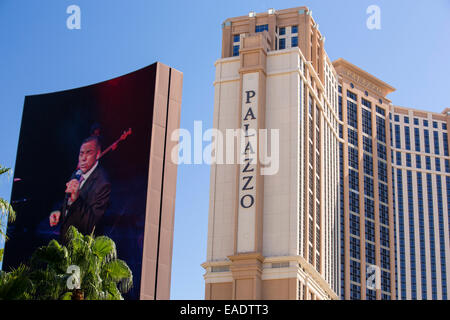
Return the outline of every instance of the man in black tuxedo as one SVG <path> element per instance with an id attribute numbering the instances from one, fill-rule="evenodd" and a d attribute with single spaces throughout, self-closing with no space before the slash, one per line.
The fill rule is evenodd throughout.
<path id="1" fill-rule="evenodd" d="M 66 185 L 66 198 L 63 203 L 61 211 L 53 211 L 50 216 L 50 225 L 55 226 L 61 221 L 60 238 L 63 244 L 66 242 L 66 235 L 68 228 L 72 225 L 78 229 L 83 234 L 91 234 L 95 229 L 95 227 L 107 209 L 109 202 L 111 190 L 111 185 L 103 168 L 99 166 L 98 160 L 101 153 L 101 148 L 97 137 L 91 136 L 83 141 L 80 149 L 79 158 L 79 170 L 73 174 L 70 181 Z"/>

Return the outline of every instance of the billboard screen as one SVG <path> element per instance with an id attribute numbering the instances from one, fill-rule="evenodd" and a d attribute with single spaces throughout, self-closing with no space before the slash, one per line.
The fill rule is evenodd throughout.
<path id="1" fill-rule="evenodd" d="M 164 156 L 171 145 L 170 132 L 179 126 L 179 117 L 181 101 L 181 73 L 162 64 L 156 63 L 145 68 L 111 80 L 84 87 L 53 93 L 29 96 L 25 98 L 15 169 L 11 201 L 17 213 L 17 220 L 8 226 L 9 239 L 6 244 L 3 269 L 7 270 L 27 261 L 35 249 L 54 239 L 64 243 L 64 236 L 69 226 L 73 225 L 83 234 L 106 235 L 115 241 L 119 258 L 125 261 L 133 272 L 133 287 L 124 297 L 130 299 L 168 298 L 171 273 L 164 272 L 158 277 L 158 268 L 166 270 L 171 261 L 174 204 L 176 177 L 176 168 Z M 166 227 L 164 240 L 170 243 L 161 243 L 161 223 Z M 151 189 L 160 193 L 151 197 Z"/>

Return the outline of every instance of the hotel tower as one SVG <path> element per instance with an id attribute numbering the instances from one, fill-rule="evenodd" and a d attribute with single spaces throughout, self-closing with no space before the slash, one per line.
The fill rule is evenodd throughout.
<path id="1" fill-rule="evenodd" d="M 392 174 L 392 184 L 394 188 L 395 231 L 396 298 L 401 299 L 410 299 L 447 300 L 450 292 L 446 276 L 450 274 L 449 216 L 450 212 L 450 165 L 448 131 L 450 124 L 450 108 L 445 109 L 441 114 L 405 108 L 397 106 L 392 106 L 390 115 Z"/>
<path id="2" fill-rule="evenodd" d="M 395 106 L 385 96 L 396 89 L 340 58 L 332 64 L 339 75 L 339 116 L 343 123 L 339 133 L 345 142 L 339 146 L 341 175 L 340 246 L 341 255 L 340 293 L 341 299 L 399 299 L 403 300 L 430 299 L 448 299 L 447 275 L 449 271 L 449 234 L 450 164 L 448 135 L 447 128 L 450 124 L 450 108 L 440 114 Z M 376 276 L 377 283 L 371 284 L 371 276 Z"/>
<path id="3" fill-rule="evenodd" d="M 338 299 L 339 281 L 339 147 L 338 86 L 337 75 L 324 49 L 324 39 L 306 6 L 292 9 L 275 11 L 228 19 L 223 23 L 222 56 L 216 63 L 214 114 L 214 128 L 224 132 L 228 129 L 278 130 L 279 139 L 268 144 L 279 144 L 279 165 L 276 174 L 262 174 L 259 162 L 248 169 L 246 164 L 216 164 L 211 166 L 209 222 L 207 260 L 203 265 L 205 269 L 206 299 Z M 264 147 L 260 138 L 256 146 L 258 150 Z"/>
<path id="4" fill-rule="evenodd" d="M 396 89 L 342 58 L 331 63 L 324 49 L 324 37 L 307 6 L 284 10 L 269 9 L 266 13 L 250 13 L 246 16 L 227 19 L 222 26 L 222 56 L 215 64 L 214 128 L 222 132 L 226 142 L 234 141 L 232 158 L 244 160 L 211 164 L 207 259 L 204 263 L 205 299 L 448 299 L 447 275 L 450 271 L 449 230 L 450 164 L 447 128 L 450 124 L 450 108 L 439 114 L 394 106 L 387 96 Z M 278 158 L 277 170 L 268 172 L 264 161 L 251 161 L 262 151 Z M 224 134 L 229 129 L 244 132 L 236 135 Z M 259 132 L 268 132 L 266 139 Z"/>
<path id="5" fill-rule="evenodd" d="M 341 181 L 340 186 L 340 293 L 341 299 L 390 299 L 395 297 L 395 266 L 393 262 L 395 258 L 394 237 L 393 199 L 391 158 L 390 148 L 389 113 L 391 101 L 385 96 L 394 91 L 394 88 L 343 59 L 339 59 L 332 64 L 339 75 L 338 95 L 339 115 L 342 124 L 339 129 L 339 133 L 344 142 L 339 144 L 340 172 Z"/>

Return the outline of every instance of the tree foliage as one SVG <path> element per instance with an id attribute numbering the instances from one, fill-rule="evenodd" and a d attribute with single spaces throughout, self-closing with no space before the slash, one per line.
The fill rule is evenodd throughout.
<path id="1" fill-rule="evenodd" d="M 122 294 L 128 292 L 132 286 L 132 272 L 124 261 L 117 259 L 116 245 L 113 240 L 105 236 L 94 237 L 90 235 L 82 235 L 75 227 L 71 226 L 68 231 L 68 241 L 66 246 L 61 245 L 55 240 L 51 240 L 47 246 L 40 247 L 33 253 L 28 266 L 22 266 L 8 273 L 2 273 L 0 280 L 0 299 L 35 299 L 40 300 L 71 299 L 72 291 L 68 286 L 69 277 L 72 277 L 67 272 L 69 266 L 78 266 L 80 271 L 79 279 L 84 298 L 90 300 L 123 300 Z"/>
<path id="2" fill-rule="evenodd" d="M 13 222 L 16 218 L 16 214 L 13 208 L 9 202 L 4 199 L 0 198 L 0 237 L 7 239 L 7 234 L 3 231 L 4 227 L 2 224 L 4 216 L 8 216 L 8 220 L 9 222 Z M 0 165 L 0 177 L 4 174 L 8 174 L 8 176 L 11 172 L 10 168 L 2 167 L 4 166 Z M 1 251 L 0 254 L 0 262 L 2 259 L 3 254 L 2 256 L 3 251 Z"/>

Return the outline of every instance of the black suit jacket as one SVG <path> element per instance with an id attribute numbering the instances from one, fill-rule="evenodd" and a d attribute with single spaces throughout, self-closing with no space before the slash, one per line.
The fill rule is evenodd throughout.
<path id="1" fill-rule="evenodd" d="M 104 214 L 109 204 L 111 189 L 111 185 L 103 168 L 98 165 L 96 169 L 91 174 L 80 190 L 77 200 L 69 206 L 66 199 L 63 204 L 61 212 L 61 223 L 60 236 L 62 243 L 66 244 L 66 235 L 68 228 L 72 225 L 78 229 L 78 231 L 85 235 L 90 235 L 98 222 Z M 76 178 L 74 173 L 71 178 L 72 179 Z"/>

